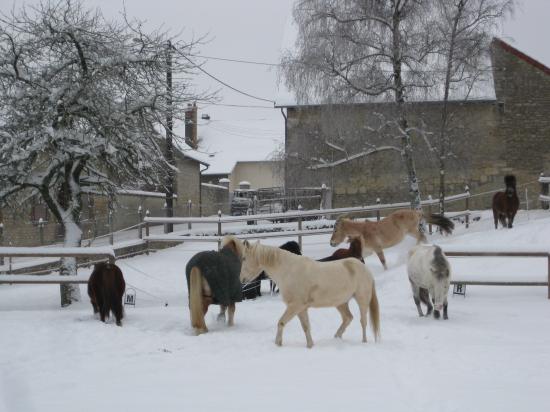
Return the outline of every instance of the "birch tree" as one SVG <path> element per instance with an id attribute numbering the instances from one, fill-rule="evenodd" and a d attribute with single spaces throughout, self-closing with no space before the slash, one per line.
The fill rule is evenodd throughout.
<path id="1" fill-rule="evenodd" d="M 83 188 L 111 194 L 126 181 L 135 187 L 142 184 L 163 185 L 167 171 L 173 168 L 164 158 L 160 143 L 166 108 L 169 103 L 177 119 L 178 114 L 184 116 L 184 103 L 207 98 L 192 92 L 188 80 L 174 83 L 167 100 L 166 73 L 166 45 L 169 40 L 176 51 L 171 63 L 173 72 L 187 79 L 193 74 L 193 64 L 186 60 L 183 64 L 177 57 L 191 53 L 200 41 L 184 42 L 162 31 L 145 32 L 141 22 L 125 19 L 121 22 L 108 21 L 99 10 L 87 10 L 83 3 L 75 0 L 64 0 L 55 2 L 44 2 L 35 7 L 22 8 L 9 14 L 0 16 L 0 152 L 0 204 L 22 205 L 29 196 L 40 196 L 54 217 L 65 229 L 64 246 L 80 246 L 82 234 L 79 225 Z M 63 307 L 80 298 L 78 285 L 61 286 L 61 298 Z M 64 259 L 60 274 L 76 275 L 76 259 Z"/>
<path id="2" fill-rule="evenodd" d="M 437 34 L 440 38 L 438 50 L 439 57 L 437 66 L 440 67 L 441 79 L 437 82 L 442 85 L 443 96 L 440 127 L 438 139 L 439 175 L 439 204 L 440 214 L 445 212 L 445 176 L 446 162 L 451 152 L 448 131 L 450 117 L 449 108 L 449 99 L 468 99 L 475 88 L 484 82 L 491 81 L 490 74 L 491 67 L 488 53 L 492 35 L 504 17 L 513 11 L 515 2 L 511 0 L 435 0 L 434 7 Z"/>
<path id="3" fill-rule="evenodd" d="M 421 0 L 298 0 L 292 13 L 298 29 L 295 51 L 287 54 L 282 60 L 283 72 L 287 86 L 295 92 L 299 102 L 320 101 L 344 102 L 393 101 L 398 109 L 395 124 L 400 137 L 400 152 L 407 171 L 411 207 L 420 209 L 420 194 L 411 139 L 412 131 L 409 125 L 405 102 L 419 90 L 432 86 L 434 82 L 425 73 L 426 64 L 436 45 L 430 26 L 432 15 L 429 1 Z"/>

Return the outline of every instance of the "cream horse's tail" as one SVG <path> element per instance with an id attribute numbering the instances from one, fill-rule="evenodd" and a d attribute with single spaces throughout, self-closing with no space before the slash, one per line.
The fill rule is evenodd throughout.
<path id="1" fill-rule="evenodd" d="M 373 332 L 375 337 L 375 341 L 378 341 L 380 337 L 380 318 L 379 305 L 377 297 L 376 290 L 373 285 L 372 296 L 369 305 L 369 314 L 371 326 Z"/>
<path id="2" fill-rule="evenodd" d="M 196 267 L 192 267 L 190 274 L 189 302 L 191 321 L 192 326 L 195 330 L 197 335 L 208 332 L 204 318 L 203 300 L 202 281 L 202 275 L 200 269 Z"/>

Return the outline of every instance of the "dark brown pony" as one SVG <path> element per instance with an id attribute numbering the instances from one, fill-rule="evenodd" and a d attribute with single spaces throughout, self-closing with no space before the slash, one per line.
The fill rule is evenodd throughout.
<path id="1" fill-rule="evenodd" d="M 363 248 L 361 239 L 359 236 L 354 238 L 350 238 L 350 244 L 348 249 L 341 248 L 336 250 L 332 255 L 318 260 L 320 262 L 324 262 L 338 260 L 350 257 L 354 257 L 364 263 L 364 260 L 362 256 L 362 252 Z"/>
<path id="2" fill-rule="evenodd" d="M 493 196 L 492 205 L 495 228 L 496 230 L 498 227 L 498 221 L 504 227 L 512 228 L 514 219 L 520 204 L 516 189 L 516 179 L 514 175 L 507 175 L 504 179 L 506 187 L 505 192 L 498 192 Z"/>
<path id="3" fill-rule="evenodd" d="M 95 265 L 92 273 L 88 281 L 88 293 L 95 314 L 99 312 L 100 318 L 103 323 L 109 316 L 110 312 L 114 314 L 117 326 L 122 326 L 121 320 L 124 314 L 122 300 L 125 289 L 125 281 L 122 273 L 119 267 L 114 264 L 102 262 Z"/>

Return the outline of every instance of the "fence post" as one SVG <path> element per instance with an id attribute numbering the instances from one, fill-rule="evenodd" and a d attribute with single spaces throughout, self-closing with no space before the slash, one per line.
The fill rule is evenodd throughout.
<path id="1" fill-rule="evenodd" d="M 4 246 L 3 245 L 4 230 L 4 226 L 3 222 L 0 221 L 0 247 Z M 4 265 L 4 257 L 2 256 L 0 256 L 0 266 L 3 265 Z"/>
<path id="2" fill-rule="evenodd" d="M 302 218 L 300 215 L 298 218 L 298 230 L 301 231 L 302 229 Z M 298 241 L 300 248 L 301 251 L 302 249 L 302 238 L 301 234 L 299 235 L 298 236 Z M 298 211 L 300 211 L 300 213 L 303 209 L 302 205 L 300 203 L 298 206 Z"/>
<path id="3" fill-rule="evenodd" d="M 428 208 L 428 215 L 431 216 L 432 212 L 432 205 L 431 200 L 432 202 L 432 196 L 430 195 L 428 195 L 428 201 L 429 199 Z M 430 223 L 428 224 L 429 234 L 432 235 L 432 224 Z"/>
<path id="4" fill-rule="evenodd" d="M 380 221 L 381 218 L 380 213 L 380 209 L 377 209 L 376 213 L 377 221 Z M 376 200 L 377 206 L 379 206 L 381 202 L 380 198 L 377 198 Z"/>
<path id="5" fill-rule="evenodd" d="M 146 221 L 145 224 L 146 245 L 146 255 L 149 255 L 149 236 L 150 232 L 149 223 L 150 222 Z M 145 215 L 145 216 L 147 219 L 150 215 L 150 211 L 148 210 L 146 210 Z"/>
<path id="6" fill-rule="evenodd" d="M 470 190 L 468 185 L 466 185 L 465 188 L 465 192 L 467 192 L 467 196 L 465 199 L 465 204 L 466 214 L 465 219 L 466 229 L 470 228 L 469 227 L 469 201 L 470 195 L 469 190 Z"/>
<path id="7" fill-rule="evenodd" d="M 222 249 L 221 248 L 221 241 L 222 231 L 221 214 L 222 216 L 221 210 L 218 210 L 218 224 L 217 222 L 218 228 L 218 250 Z"/>
<path id="8" fill-rule="evenodd" d="M 44 222 L 42 217 L 40 217 L 38 222 L 39 234 L 39 239 L 41 247 L 43 244 L 44 246 Z"/>
<path id="9" fill-rule="evenodd" d="M 549 192 L 549 184 L 546 182 L 540 181 L 541 179 L 545 177 L 543 171 L 542 173 L 541 171 L 539 180 L 540 182 L 540 194 L 546 196 L 548 196 Z M 541 209 L 545 209 L 546 210 L 550 208 L 550 202 L 541 200 Z"/>
<path id="10" fill-rule="evenodd" d="M 188 211 L 188 217 L 191 217 L 192 215 L 192 202 L 190 198 L 187 203 Z M 190 222 L 188 222 L 188 229 L 191 230 L 192 228 L 192 223 Z"/>
<path id="11" fill-rule="evenodd" d="M 550 254 L 548 254 L 547 261 L 548 273 L 547 277 L 548 277 L 548 289 L 547 296 L 549 300 L 550 298 Z"/>
<path id="12" fill-rule="evenodd" d="M 113 213 L 111 209 L 110 208 L 108 215 L 109 234 L 109 244 L 112 245 L 114 244 L 114 240 L 113 227 L 114 227 L 113 220 Z"/>
<path id="13" fill-rule="evenodd" d="M 138 237 L 139 239 L 143 239 L 143 214 L 142 207 L 141 204 L 138 208 Z"/>

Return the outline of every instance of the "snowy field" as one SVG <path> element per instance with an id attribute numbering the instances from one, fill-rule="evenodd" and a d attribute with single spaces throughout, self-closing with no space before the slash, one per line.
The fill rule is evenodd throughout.
<path id="1" fill-rule="evenodd" d="M 190 327 L 184 269 L 189 257 L 210 245 L 194 243 L 118 262 L 129 285 L 137 289 L 137 307 L 127 307 L 122 328 L 94 320 L 84 285 L 80 287 L 84 301 L 61 310 L 58 285 L 0 285 L 0 411 L 79 411 L 354 411 L 547 411 L 550 382 L 550 305 L 545 287 L 467 286 L 467 296 L 449 296 L 449 321 L 417 317 L 404 265 L 408 248 L 415 243 L 409 239 L 385 252 L 390 270 L 384 272 L 375 254 L 366 259 L 375 276 L 381 314 L 381 341 L 375 344 L 369 327 L 367 344 L 362 344 L 356 303 L 349 304 L 355 317 L 341 341 L 333 338 L 341 318 L 335 309 L 310 309 L 310 316 L 314 347 L 308 350 L 298 319 L 293 319 L 285 329 L 283 348 L 274 344 L 276 324 L 285 307 L 278 296 L 266 296 L 237 305 L 234 328 L 215 323 L 216 306 L 206 316 L 210 333 L 195 337 Z M 538 211 L 519 214 L 514 230 L 494 229 L 488 211 L 467 230 L 460 224 L 452 238 L 429 237 L 432 242 L 443 245 L 493 245 L 550 248 L 550 213 Z M 546 279 L 545 259 L 511 259 L 457 258 L 450 261 L 458 275 L 478 274 L 488 277 L 512 279 Z M 304 254 L 318 259 L 332 252 L 327 236 L 304 237 Z M 265 243 L 278 245 L 289 239 L 277 239 Z"/>

